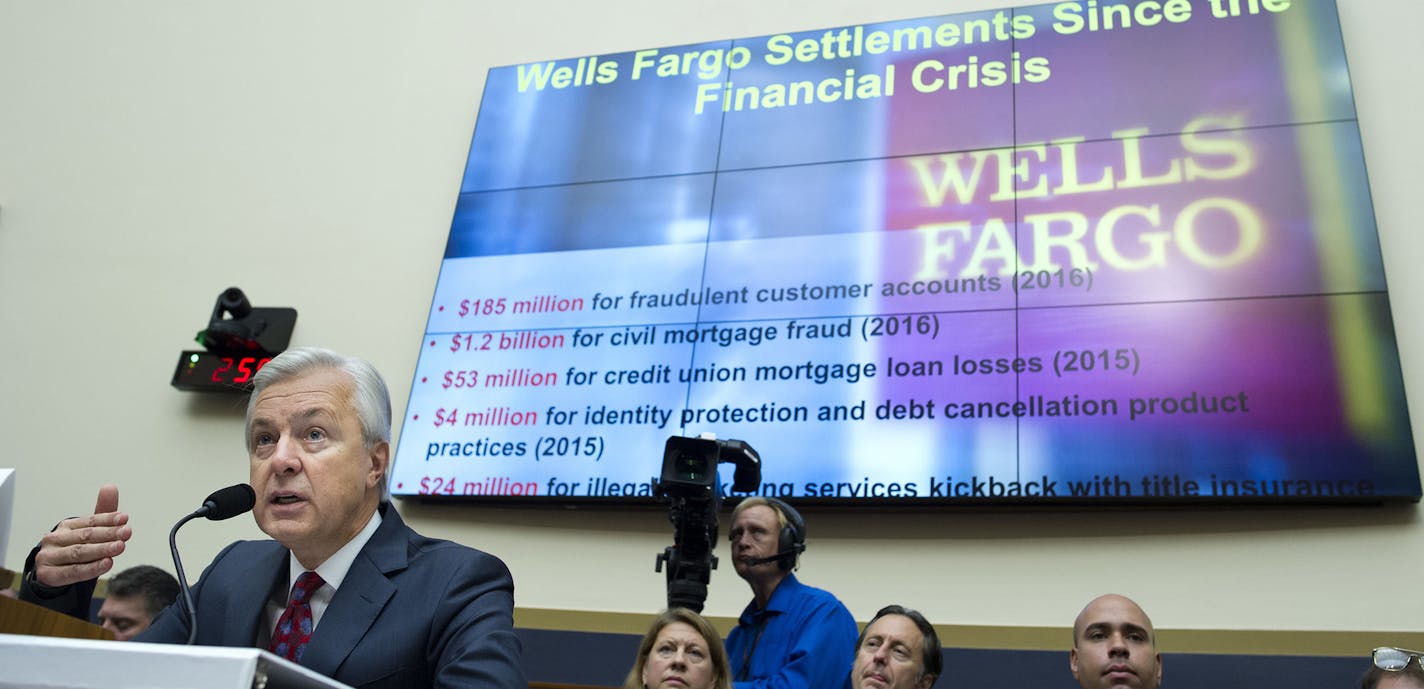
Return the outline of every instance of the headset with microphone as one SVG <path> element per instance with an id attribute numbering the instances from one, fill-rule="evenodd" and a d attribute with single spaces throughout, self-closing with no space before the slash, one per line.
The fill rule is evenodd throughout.
<path id="1" fill-rule="evenodd" d="M 805 550 L 805 523 L 800 514 L 786 502 L 775 498 L 763 497 L 765 502 L 785 519 L 786 525 L 781 529 L 778 539 L 777 552 L 771 556 L 746 560 L 749 565 L 756 565 L 777 562 L 780 570 L 789 571 L 795 568 L 799 554 Z"/>

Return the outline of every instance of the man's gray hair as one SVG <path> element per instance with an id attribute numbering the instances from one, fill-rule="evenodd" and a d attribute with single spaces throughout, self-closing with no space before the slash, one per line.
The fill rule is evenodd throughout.
<path id="1" fill-rule="evenodd" d="M 323 369 L 332 369 L 345 372 L 353 382 L 351 402 L 357 413 L 365 445 L 367 449 L 382 441 L 390 443 L 392 415 L 389 391 L 383 377 L 373 365 L 363 359 L 347 356 L 328 349 L 313 347 L 302 347 L 287 350 L 267 362 L 253 378 L 254 388 L 248 403 L 246 430 L 246 447 L 251 453 L 253 440 L 250 425 L 256 401 L 266 387 L 304 374 Z M 389 501 L 389 477 L 390 467 L 388 463 L 387 476 L 382 478 L 382 501 Z"/>

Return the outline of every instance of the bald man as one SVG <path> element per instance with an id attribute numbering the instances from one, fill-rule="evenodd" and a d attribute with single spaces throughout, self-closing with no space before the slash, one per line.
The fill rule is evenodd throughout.
<path id="1" fill-rule="evenodd" d="M 1161 655 L 1156 651 L 1154 627 L 1145 612 L 1132 600 L 1116 594 L 1107 594 L 1092 600 L 1076 618 L 1073 629 L 1073 647 L 1070 653 L 1070 669 L 1083 689 L 1156 689 L 1162 680 Z"/>

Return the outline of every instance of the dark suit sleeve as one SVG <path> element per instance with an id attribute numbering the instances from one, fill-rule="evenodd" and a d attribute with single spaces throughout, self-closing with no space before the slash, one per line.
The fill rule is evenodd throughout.
<path id="1" fill-rule="evenodd" d="M 190 636 L 190 620 L 186 610 L 186 604 L 180 590 L 177 599 L 154 618 L 149 627 L 132 640 L 155 643 L 185 644 Z M 201 599 L 203 585 L 208 579 L 208 574 L 239 544 L 235 543 L 224 548 L 204 571 L 197 582 L 191 586 L 192 596 L 196 607 Z"/>
<path id="2" fill-rule="evenodd" d="M 132 640 L 154 643 L 168 643 L 179 644 L 186 643 L 189 633 L 189 622 L 182 603 L 180 594 L 179 600 L 160 611 L 149 626 Z"/>
<path id="3" fill-rule="evenodd" d="M 502 560 L 481 552 L 467 551 L 471 557 L 463 558 L 449 580 L 447 588 L 435 610 L 437 616 L 430 654 L 435 661 L 434 688 L 526 689 L 528 685 L 520 661 L 520 645 L 513 629 L 513 578 Z"/>
<path id="4" fill-rule="evenodd" d="M 89 613 L 97 580 L 90 580 L 60 587 L 51 587 L 34 580 L 35 559 L 40 548 L 37 544 L 30 552 L 25 561 L 18 595 L 19 599 L 86 621 L 90 621 Z"/>

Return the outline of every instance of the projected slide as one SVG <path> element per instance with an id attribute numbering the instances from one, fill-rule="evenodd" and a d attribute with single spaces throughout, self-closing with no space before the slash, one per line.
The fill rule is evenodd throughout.
<path id="1" fill-rule="evenodd" d="M 1320 0 L 1098 0 L 952 15 L 506 66 L 489 73 L 399 441 L 392 488 L 397 495 L 592 502 L 651 499 L 668 436 L 708 434 L 747 441 L 764 459 L 761 493 L 803 500 L 933 504 L 1418 500 L 1420 484 L 1360 137 L 1334 3 Z"/>

